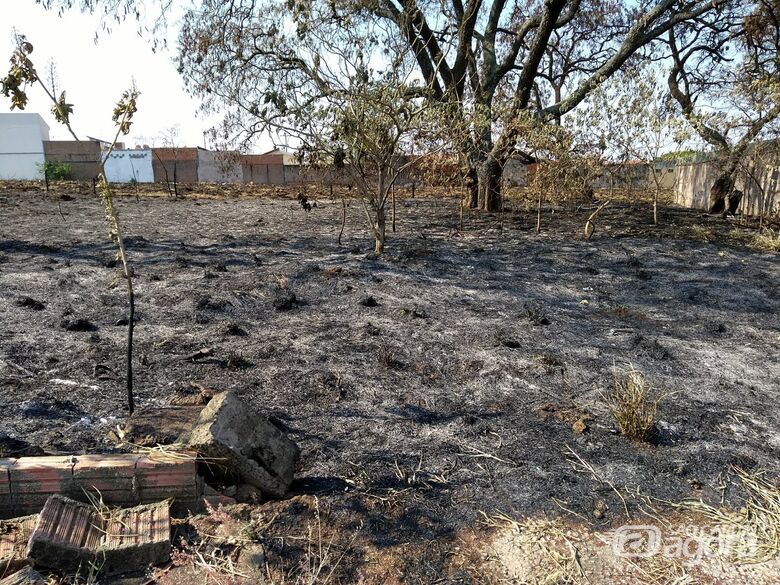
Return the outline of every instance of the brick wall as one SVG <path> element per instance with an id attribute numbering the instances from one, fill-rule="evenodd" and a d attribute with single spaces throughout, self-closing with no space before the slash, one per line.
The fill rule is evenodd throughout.
<path id="1" fill-rule="evenodd" d="M 101 155 L 100 143 L 93 141 L 43 141 L 45 161 L 68 163 L 71 168 L 71 178 L 75 180 L 90 180 L 99 174 L 99 163 Z"/>

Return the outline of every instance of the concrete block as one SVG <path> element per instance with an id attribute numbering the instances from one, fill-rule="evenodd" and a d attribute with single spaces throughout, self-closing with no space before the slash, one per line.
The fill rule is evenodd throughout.
<path id="1" fill-rule="evenodd" d="M 83 504 L 60 495 L 51 495 L 43 508 L 28 543 L 27 555 L 35 565 L 70 572 L 89 568 L 96 560 L 95 554 L 103 537 L 103 520 L 98 510 L 91 505 Z"/>
<path id="2" fill-rule="evenodd" d="M 65 497 L 54 495 L 49 498 L 40 515 L 30 538 L 27 553 L 36 566 L 51 568 L 64 572 L 82 570 L 92 567 L 105 574 L 114 574 L 144 570 L 149 566 L 167 561 L 170 553 L 170 521 L 167 502 L 121 510 L 98 509 Z"/>
<path id="3" fill-rule="evenodd" d="M 187 406 L 183 405 L 167 406 L 169 407 L 139 409 L 130 417 L 124 430 L 124 440 L 131 443 L 142 446 L 169 445 L 175 442 L 182 433 L 189 432 L 194 426 L 203 407 L 202 405 Z"/>
<path id="4" fill-rule="evenodd" d="M 13 506 L 22 513 L 38 510 L 43 507 L 50 495 L 55 494 L 72 495 L 76 490 L 73 481 L 73 467 L 75 462 L 73 457 L 51 456 L 42 456 L 38 457 L 20 457 L 13 465 L 8 468 L 10 481 Z"/>
<path id="5" fill-rule="evenodd" d="M 13 506 L 10 483 L 10 467 L 14 465 L 16 461 L 15 459 L 0 459 L 0 518 L 5 518 L 15 516 Z"/>
<path id="6" fill-rule="evenodd" d="M 201 510 L 200 498 L 202 494 L 203 482 L 197 472 L 196 453 L 166 454 L 161 452 L 149 454 L 86 455 L 66 458 L 58 457 L 29 457 L 0 461 L 0 518 L 39 512 L 52 494 L 64 495 L 87 503 L 92 496 L 109 505 L 131 506 L 173 499 L 175 513 Z"/>
<path id="7" fill-rule="evenodd" d="M 169 561 L 171 547 L 169 507 L 167 501 L 118 511 L 110 516 L 105 526 L 105 536 L 97 552 L 98 563 L 105 574 L 115 574 L 142 569 Z"/>
<path id="8" fill-rule="evenodd" d="M 26 567 L 5 578 L 0 579 L 0 585 L 45 585 L 46 582 L 42 575 L 30 567 Z"/>
<path id="9" fill-rule="evenodd" d="M 250 407 L 232 392 L 224 392 L 215 396 L 203 410 L 194 429 L 182 438 L 183 442 L 208 462 L 210 470 L 231 479 L 239 479 L 258 488 L 264 493 L 273 497 L 283 497 L 293 480 L 295 465 L 300 454 L 297 445 L 267 419 Z"/>

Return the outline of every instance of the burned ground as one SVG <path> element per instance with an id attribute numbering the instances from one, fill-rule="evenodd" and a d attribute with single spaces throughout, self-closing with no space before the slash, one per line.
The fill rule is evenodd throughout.
<path id="1" fill-rule="evenodd" d="M 386 255 L 377 261 L 365 257 L 372 247 L 361 205 L 351 203 L 342 246 L 337 244 L 342 204 L 322 199 L 308 214 L 291 198 L 126 198 L 118 202 L 137 294 L 136 361 L 137 405 L 163 404 L 194 381 L 209 388 L 235 390 L 290 434 L 303 450 L 294 493 L 306 499 L 316 495 L 342 529 L 375 552 L 350 555 L 339 568 L 342 583 L 381 572 L 368 566 L 386 550 L 406 550 L 386 568 L 401 583 L 470 582 L 475 575 L 453 566 L 451 558 L 464 530 L 496 510 L 515 516 L 568 516 L 570 510 L 598 524 L 615 524 L 625 516 L 624 504 L 609 484 L 673 502 L 692 497 L 739 506 L 739 495 L 726 480 L 732 466 L 780 474 L 780 285 L 778 256 L 720 240 L 705 243 L 688 237 L 698 232 L 733 234 L 733 222 L 666 207 L 656 228 L 648 206 L 614 205 L 601 213 L 591 242 L 579 235 L 590 210 L 545 212 L 542 235 L 533 233 L 534 217 L 529 212 L 505 213 L 501 231 L 498 216 L 467 216 L 461 232 L 454 199 L 406 199 L 398 204 L 397 233 L 390 235 Z M 125 419 L 123 363 L 126 299 L 97 199 L 84 193 L 58 203 L 38 192 L 0 194 L 0 450 L 6 453 L 107 451 L 116 448 L 106 434 Z M 650 383 L 664 393 L 654 444 L 633 444 L 618 434 L 602 398 L 628 363 L 643 371 Z M 272 505 L 294 509 L 297 499 Z"/>

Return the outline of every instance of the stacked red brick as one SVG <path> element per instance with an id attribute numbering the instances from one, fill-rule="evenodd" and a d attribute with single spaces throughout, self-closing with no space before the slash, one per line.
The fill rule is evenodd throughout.
<path id="1" fill-rule="evenodd" d="M 197 509 L 203 489 L 202 479 L 198 476 L 195 455 L 156 453 L 152 455 L 139 454 L 27 457 L 16 459 L 0 459 L 0 518 L 8 518 L 41 511 L 50 495 L 61 494 L 86 502 L 90 496 L 101 500 L 108 505 L 131 506 L 173 498 L 173 511 L 177 512 Z"/>

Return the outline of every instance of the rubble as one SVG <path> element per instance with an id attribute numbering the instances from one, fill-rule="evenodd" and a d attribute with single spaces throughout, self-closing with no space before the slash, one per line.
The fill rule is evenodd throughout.
<path id="1" fill-rule="evenodd" d="M 37 521 L 38 514 L 24 517 L 0 521 L 0 578 L 23 568 L 28 564 L 26 557 L 26 546 L 33 529 Z"/>
<path id="2" fill-rule="evenodd" d="M 27 553 L 34 565 L 64 571 L 94 570 L 107 575 L 145 570 L 150 566 L 166 562 L 170 556 L 170 522 L 168 501 L 126 509 L 112 510 L 82 503 L 60 495 L 54 495 L 49 498 L 40 515 L 29 541 Z"/>
<path id="3" fill-rule="evenodd" d="M 41 574 L 28 566 L 7 577 L 0 579 L 0 585 L 45 585 L 45 581 Z"/>
<path id="4" fill-rule="evenodd" d="M 214 397 L 203 410 L 193 430 L 182 436 L 181 441 L 191 450 L 195 451 L 202 457 L 215 460 L 216 464 L 210 465 L 211 470 L 230 479 L 238 479 L 259 489 L 265 494 L 274 497 L 282 497 L 288 490 L 293 480 L 295 466 L 299 456 L 298 446 L 273 424 L 250 407 L 233 392 L 224 392 Z"/>
<path id="5" fill-rule="evenodd" d="M 123 440 L 136 445 L 152 447 L 158 445 L 169 445 L 175 442 L 181 434 L 190 431 L 193 427 L 203 407 L 202 405 L 176 405 L 164 407 L 139 409 L 130 416 L 124 429 Z"/>

